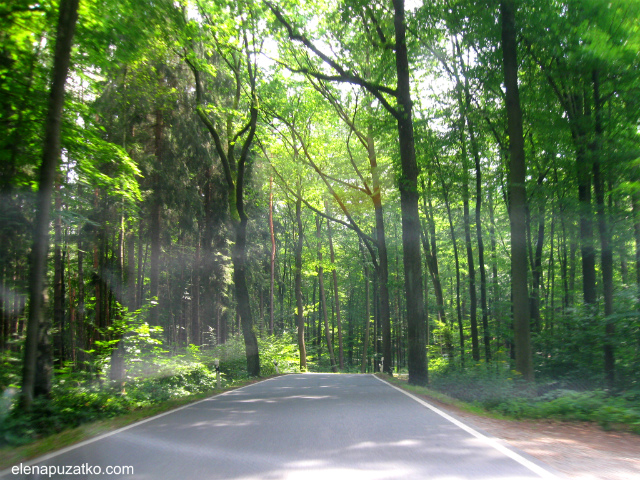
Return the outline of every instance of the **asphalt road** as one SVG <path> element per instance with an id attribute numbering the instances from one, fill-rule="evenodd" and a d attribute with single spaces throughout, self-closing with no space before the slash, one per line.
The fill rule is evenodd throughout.
<path id="1" fill-rule="evenodd" d="M 223 394 L 153 418 L 28 463 L 12 467 L 24 473 L 13 474 L 10 469 L 0 474 L 2 480 L 47 478 L 64 479 L 123 479 L 183 480 L 187 479 L 342 480 L 420 479 L 439 480 L 476 480 L 557 478 L 547 468 L 523 454 L 516 453 L 451 418 L 446 418 L 426 404 L 408 396 L 371 375 L 300 374 L 278 377 Z M 27 469 L 48 468 L 44 475 L 27 473 Z M 114 474 L 107 474 L 107 467 L 117 467 Z"/>

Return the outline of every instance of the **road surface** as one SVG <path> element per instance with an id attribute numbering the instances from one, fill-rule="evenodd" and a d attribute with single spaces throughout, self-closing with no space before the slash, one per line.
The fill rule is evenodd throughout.
<path id="1" fill-rule="evenodd" d="M 48 478 L 67 479 L 206 480 L 210 479 L 239 480 L 380 480 L 384 479 L 477 480 L 558 478 L 548 468 L 530 458 L 507 449 L 495 440 L 490 439 L 371 375 L 300 374 L 277 377 L 195 403 L 27 463 L 14 466 L 0 473 L 1 480 Z"/>

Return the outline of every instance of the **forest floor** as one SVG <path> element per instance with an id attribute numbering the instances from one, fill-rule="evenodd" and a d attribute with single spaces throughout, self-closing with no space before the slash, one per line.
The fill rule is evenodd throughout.
<path id="1" fill-rule="evenodd" d="M 508 443 L 514 447 L 540 460 L 571 479 L 588 480 L 640 480 L 640 435 L 623 431 L 605 431 L 596 424 L 585 422 L 566 422 L 554 420 L 512 420 L 493 418 L 472 413 L 456 406 L 448 404 L 412 390 L 411 392 L 473 427 Z M 393 384 L 400 385 L 400 381 Z"/>

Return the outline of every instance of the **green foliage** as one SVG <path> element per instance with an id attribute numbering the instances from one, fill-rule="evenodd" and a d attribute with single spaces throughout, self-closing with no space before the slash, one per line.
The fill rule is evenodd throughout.
<path id="1" fill-rule="evenodd" d="M 630 400 L 629 396 L 614 396 L 605 391 L 599 390 L 583 392 L 558 389 L 536 398 L 517 398 L 507 399 L 496 405 L 491 406 L 490 410 L 516 418 L 554 418 L 562 420 L 572 420 L 597 422 L 604 428 L 609 428 L 617 424 L 627 426 L 635 432 L 640 434 L 640 412 L 637 401 Z"/>
<path id="2" fill-rule="evenodd" d="M 29 413 L 17 408 L 16 388 L 6 388 L 0 401 L 1 411 L 10 412 L 0 419 L 0 445 L 20 445 L 37 438 L 100 419 L 111 418 L 128 412 L 190 395 L 215 391 L 217 382 L 214 360 L 220 360 L 221 387 L 225 388 L 248 378 L 243 338 L 235 335 L 225 344 L 206 349 L 191 345 L 178 354 L 170 356 L 161 339 L 162 330 L 158 327 L 151 327 L 140 319 L 144 317 L 144 310 L 125 315 L 128 322 L 127 328 L 120 327 L 125 333 L 127 376 L 123 382 L 107 383 L 109 355 L 115 346 L 114 341 L 104 341 L 101 349 L 96 354 L 96 362 L 102 366 L 92 371 L 105 372 L 98 380 L 91 373 L 74 371 L 67 368 L 57 370 L 50 399 L 39 398 Z M 280 373 L 299 372 L 299 360 L 295 338 L 290 334 L 260 339 L 263 375 L 275 374 L 274 362 L 278 363 Z M 1 387 L 17 384 L 21 362 L 5 353 L 2 358 Z"/>
<path id="3" fill-rule="evenodd" d="M 259 344 L 261 364 L 261 373 L 266 376 L 276 374 L 275 364 L 277 364 L 279 373 L 299 373 L 299 351 L 296 338 L 293 333 L 285 332 L 280 336 L 272 336 L 259 339 Z"/>
<path id="4" fill-rule="evenodd" d="M 564 387 L 562 383 L 586 386 L 589 384 L 574 381 L 547 381 L 539 380 L 534 384 L 523 382 L 519 378 L 517 372 L 511 370 L 507 362 L 481 363 L 462 370 L 442 362 L 430 362 L 431 376 L 430 387 L 449 396 L 493 412 L 516 419 L 541 419 L 552 418 L 562 420 L 598 422 L 604 429 L 621 424 L 640 434 L 640 410 L 639 406 L 640 390 L 631 390 L 621 393 L 615 393 L 600 389 L 593 389 L 580 391 Z"/>

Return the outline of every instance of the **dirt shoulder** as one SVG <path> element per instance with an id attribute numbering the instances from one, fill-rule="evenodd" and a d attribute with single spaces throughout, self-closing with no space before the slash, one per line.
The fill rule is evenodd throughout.
<path id="1" fill-rule="evenodd" d="M 532 420 L 520 421 L 496 419 L 473 414 L 429 397 L 412 392 L 435 406 L 452 414 L 464 422 L 506 442 L 540 460 L 572 479 L 591 480 L 640 480 L 640 435 L 619 431 L 608 432 L 603 430 L 597 425 L 589 423 L 576 423 L 551 420 Z"/>

